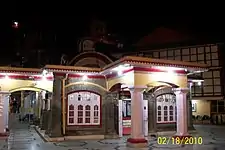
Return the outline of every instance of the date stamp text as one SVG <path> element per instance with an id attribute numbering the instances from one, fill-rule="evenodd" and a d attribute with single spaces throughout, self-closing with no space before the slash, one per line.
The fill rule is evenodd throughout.
<path id="1" fill-rule="evenodd" d="M 198 145 L 202 145 L 203 144 L 203 140 L 202 137 L 181 137 L 183 138 L 177 137 L 160 137 L 160 135 L 157 139 L 157 143 L 160 145 L 172 144 L 173 145 L 196 145 L 194 144 Z"/>

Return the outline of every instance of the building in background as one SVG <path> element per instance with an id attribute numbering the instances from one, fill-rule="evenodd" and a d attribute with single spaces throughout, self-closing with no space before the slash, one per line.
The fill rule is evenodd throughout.
<path id="1" fill-rule="evenodd" d="M 135 45 L 137 48 L 138 52 L 134 53 L 134 55 L 140 55 L 153 58 L 158 58 L 162 59 L 183 61 L 194 62 L 206 64 L 210 66 L 210 70 L 207 72 L 197 74 L 191 79 L 203 79 L 205 82 L 195 82 L 194 84 L 190 83 L 192 94 L 192 99 L 193 115 L 198 116 L 203 116 L 205 115 L 215 117 L 214 120 L 218 123 L 224 122 L 225 120 L 223 113 L 225 113 L 224 96 L 224 79 L 223 58 L 223 54 L 222 50 L 223 44 L 207 41 L 200 41 L 193 38 L 180 33 L 174 30 L 163 28 L 158 28 L 149 35 L 140 39 Z M 130 54 L 125 55 L 131 55 Z"/>

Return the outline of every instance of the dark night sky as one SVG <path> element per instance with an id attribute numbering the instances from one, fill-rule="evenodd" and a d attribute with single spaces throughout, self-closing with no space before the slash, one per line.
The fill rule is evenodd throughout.
<path id="1" fill-rule="evenodd" d="M 108 26 L 110 31 L 117 33 L 131 41 L 136 41 L 141 37 L 150 33 L 154 29 L 161 26 L 173 28 L 178 29 L 183 29 L 196 34 L 209 35 L 214 37 L 223 39 L 224 35 L 224 24 L 222 19 L 213 19 L 205 17 L 195 17 L 185 16 L 181 17 L 167 16 L 158 16 L 138 15 L 134 16 L 122 15 L 113 16 L 95 15 L 95 17 L 105 20 Z M 11 26 L 13 19 L 19 21 L 20 25 L 19 32 L 35 32 L 39 30 L 43 30 L 46 32 L 54 32 L 62 39 L 61 43 L 65 43 L 66 47 L 75 46 L 76 44 L 76 38 L 80 37 L 89 29 L 88 24 L 94 15 L 88 15 L 64 16 L 59 16 L 30 16 L 16 17 L 6 20 L 1 24 L 0 33 L 0 44 L 1 52 L 5 53 L 12 54 L 12 51 L 10 51 L 14 45 L 13 44 L 13 40 L 15 40 L 15 31 Z"/>
<path id="2" fill-rule="evenodd" d="M 153 29 L 160 26 L 170 26 L 180 28 L 186 28 L 194 32 L 216 34 L 220 33 L 220 31 L 224 24 L 222 19 L 202 17 L 178 16 L 180 17 L 168 16 L 154 16 L 142 15 L 130 16 L 124 15 L 112 16 L 95 15 L 99 18 L 105 20 L 113 31 L 123 35 L 128 38 L 137 37 L 143 34 L 147 34 Z M 80 36 L 88 27 L 89 18 L 93 18 L 93 15 L 67 16 L 51 16 L 39 17 L 35 16 L 19 17 L 14 17 L 21 22 L 21 26 L 25 28 L 36 30 L 39 28 L 46 29 L 50 31 L 65 32 L 63 33 L 70 32 L 75 36 Z"/>

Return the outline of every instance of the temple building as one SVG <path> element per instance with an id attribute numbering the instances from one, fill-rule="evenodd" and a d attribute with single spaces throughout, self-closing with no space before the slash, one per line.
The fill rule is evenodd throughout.
<path id="1" fill-rule="evenodd" d="M 144 138 L 151 133 L 155 133 L 160 129 L 164 128 L 157 122 L 161 120 L 167 121 L 168 125 L 176 125 L 177 132 L 176 136 L 188 136 L 188 106 L 187 93 L 189 92 L 187 74 L 192 74 L 199 72 L 207 71 L 207 65 L 187 62 L 176 61 L 157 59 L 153 59 L 142 57 L 127 56 L 109 64 L 102 68 L 87 67 L 46 65 L 43 70 L 37 69 L 14 68 L 6 67 L 1 68 L 2 75 L 1 90 L 1 97 L 2 113 L 5 113 L 9 110 L 5 103 L 9 100 L 8 96 L 11 92 L 27 90 L 31 90 L 39 92 L 35 94 L 36 100 L 35 114 L 41 119 L 40 126 L 41 130 L 45 130 L 45 135 L 49 136 L 49 140 L 58 140 L 73 139 L 86 138 L 90 139 L 97 138 L 99 139 L 104 138 L 121 137 L 127 134 L 131 134 L 127 141 L 128 146 L 146 146 L 148 141 Z M 1 132 L 4 133 L 6 128 L 7 120 L 6 116 L 1 115 Z M 162 94 L 167 97 L 165 99 L 161 98 Z"/>
<path id="2" fill-rule="evenodd" d="M 168 58 L 160 57 L 154 58 L 157 54 L 161 56 L 161 49 L 156 51 L 139 49 L 141 51 L 128 52 L 124 52 L 121 42 L 110 39 L 103 35 L 107 33 L 104 24 L 95 22 L 95 26 L 92 30 L 92 36 L 79 39 L 78 43 L 79 53 L 66 64 L 60 65 L 47 65 L 41 69 L 31 69 L 4 67 L 0 68 L 1 76 L 0 80 L 1 92 L 1 104 L 4 106 L 2 112 L 6 113 L 8 109 L 7 105 L 8 97 L 11 93 L 19 91 L 32 91 L 30 98 L 21 93 L 21 107 L 23 113 L 27 111 L 26 109 L 33 108 L 33 113 L 39 121 L 36 125 L 38 126 L 38 130 L 48 141 L 74 139 L 89 139 L 118 138 L 129 135 L 127 142 L 128 146 L 133 147 L 138 146 L 142 147 L 147 145 L 146 137 L 161 131 L 170 130 L 176 131 L 175 135 L 180 137 L 189 136 L 188 130 L 193 129 L 192 118 L 193 107 L 191 102 L 195 98 L 196 94 L 191 94 L 195 90 L 195 86 L 204 84 L 204 78 L 198 76 L 213 71 L 210 66 L 201 62 L 189 62 L 189 60 L 175 60 L 178 56 L 186 59 L 174 49 L 168 49 L 168 54 L 173 53 L 174 60 L 168 60 Z M 210 103 L 207 101 L 197 103 L 197 108 L 195 113 L 210 115 Z M 0 133 L 5 133 L 5 130 L 8 126 L 6 117 L 2 115 L 0 118 Z M 210 58 L 214 55 L 211 48 L 216 45 L 205 45 L 204 51 L 210 49 Z M 100 50 L 104 45 L 109 45 L 111 49 Z M 201 48 L 195 48 L 195 52 L 197 58 Z M 186 48 L 179 49 L 182 54 L 187 52 Z M 194 52 L 194 50 L 189 50 L 188 54 Z M 205 110 L 201 110 L 203 106 L 204 105 Z M 163 50 L 162 57 L 165 52 Z"/>

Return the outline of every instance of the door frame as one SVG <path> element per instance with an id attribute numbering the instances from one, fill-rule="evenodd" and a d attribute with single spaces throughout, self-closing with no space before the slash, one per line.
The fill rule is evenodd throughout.
<path id="1" fill-rule="evenodd" d="M 122 100 L 118 100 L 118 133 L 119 137 L 123 137 L 123 115 L 122 111 L 123 107 L 122 108 L 123 102 L 123 100 L 130 100 L 131 102 L 131 99 L 124 99 Z M 144 136 L 148 136 L 148 110 L 149 112 L 148 104 L 148 100 L 142 100 L 146 102 L 143 102 L 143 121 Z M 146 108 L 145 110 L 144 108 L 145 106 Z"/>

